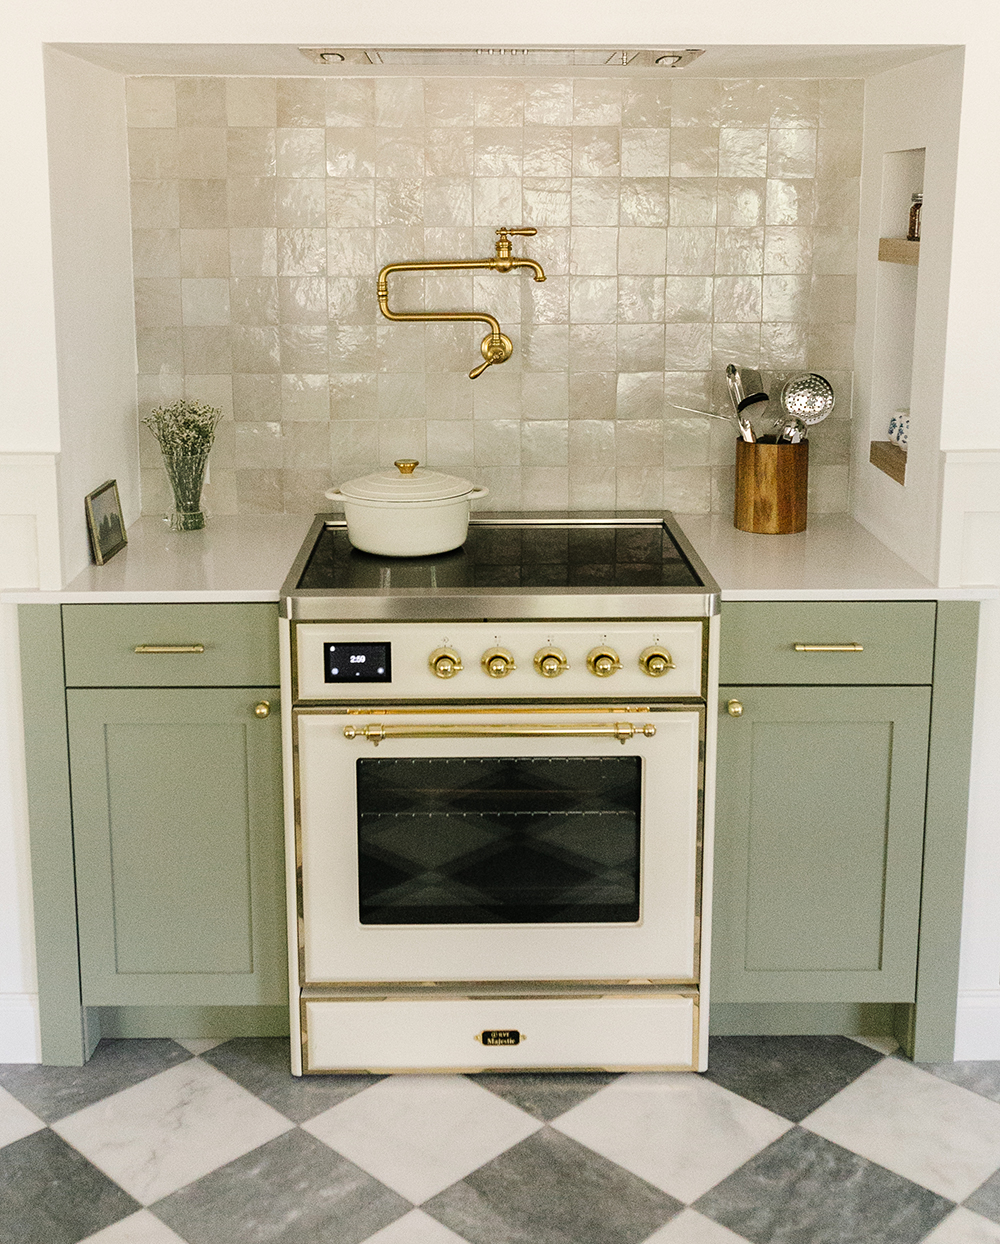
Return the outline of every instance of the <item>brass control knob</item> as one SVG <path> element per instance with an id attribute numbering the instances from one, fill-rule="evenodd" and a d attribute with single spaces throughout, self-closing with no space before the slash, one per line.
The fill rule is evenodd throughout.
<path id="1" fill-rule="evenodd" d="M 481 665 L 484 671 L 492 678 L 503 678 L 517 668 L 512 653 L 505 648 L 495 647 L 486 651 L 481 658 Z"/>
<path id="2" fill-rule="evenodd" d="M 535 655 L 533 661 L 534 666 L 538 673 L 547 678 L 552 678 L 556 677 L 569 668 L 565 653 L 560 648 L 541 648 Z"/>
<path id="3" fill-rule="evenodd" d="M 599 647 L 591 650 L 586 657 L 587 668 L 597 677 L 608 677 L 622 668 L 619 656 L 613 649 Z"/>
<path id="4" fill-rule="evenodd" d="M 451 648 L 438 648 L 431 653 L 429 659 L 429 667 L 436 676 L 443 679 L 451 678 L 464 668 L 458 653 Z"/>
<path id="5" fill-rule="evenodd" d="M 649 676 L 654 677 L 662 676 L 675 667 L 670 653 L 664 648 L 656 646 L 651 646 L 644 649 L 639 655 L 638 662 L 640 669 Z"/>

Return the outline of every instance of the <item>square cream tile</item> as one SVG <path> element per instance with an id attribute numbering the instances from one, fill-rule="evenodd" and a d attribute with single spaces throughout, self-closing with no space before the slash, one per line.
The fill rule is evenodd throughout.
<path id="1" fill-rule="evenodd" d="M 682 1074 L 653 1073 L 623 1076 L 552 1122 L 552 1126 L 684 1202 L 689 1204 L 791 1128 L 790 1122 L 700 1077 Z"/>
<path id="2" fill-rule="evenodd" d="M 466 1244 L 465 1240 L 447 1227 L 425 1214 L 419 1208 L 414 1210 L 398 1219 L 369 1238 L 363 1244 Z"/>
<path id="3" fill-rule="evenodd" d="M 745 1237 L 736 1234 L 727 1228 L 706 1218 L 691 1208 L 687 1208 L 645 1240 L 644 1244 L 746 1244 Z"/>
<path id="4" fill-rule="evenodd" d="M 289 1120 L 207 1064 L 197 1059 L 186 1061 L 60 1120 L 52 1129 L 145 1206 L 285 1132 L 293 1126 Z"/>
<path id="5" fill-rule="evenodd" d="M 5 1089 L 0 1086 L 0 1148 L 21 1139 L 43 1128 L 46 1124 Z"/>
<path id="6" fill-rule="evenodd" d="M 995 1223 L 963 1207 L 959 1206 L 932 1231 L 924 1239 L 923 1244 L 1000 1244 L 1000 1224 Z"/>
<path id="7" fill-rule="evenodd" d="M 541 1122 L 462 1076 L 390 1076 L 305 1123 L 303 1128 L 406 1198 L 417 1204 L 440 1192 L 537 1130 Z"/>
<path id="8" fill-rule="evenodd" d="M 866 1072 L 801 1122 L 803 1127 L 941 1195 L 956 1201 L 962 1201 L 1000 1167 L 1000 1105 L 898 1059 L 887 1058 Z"/>
<path id="9" fill-rule="evenodd" d="M 181 1237 L 146 1210 L 142 1210 L 86 1238 L 81 1244 L 185 1244 Z"/>

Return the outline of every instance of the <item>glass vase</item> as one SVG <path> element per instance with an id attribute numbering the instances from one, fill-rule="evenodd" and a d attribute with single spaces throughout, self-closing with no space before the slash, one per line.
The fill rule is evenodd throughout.
<path id="1" fill-rule="evenodd" d="M 175 450 L 163 452 L 164 464 L 174 496 L 175 508 L 169 519 L 170 529 L 176 531 L 189 531 L 202 529 L 205 525 L 205 516 L 201 508 L 201 495 L 208 458 L 208 450 Z"/>

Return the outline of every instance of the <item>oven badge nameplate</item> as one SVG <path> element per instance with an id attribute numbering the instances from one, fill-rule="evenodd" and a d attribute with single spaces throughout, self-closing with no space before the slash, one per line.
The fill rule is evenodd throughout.
<path id="1" fill-rule="evenodd" d="M 525 1041 L 525 1034 L 519 1030 L 505 1029 L 484 1030 L 476 1035 L 475 1039 L 483 1045 L 492 1047 L 509 1046 L 516 1046 Z"/>

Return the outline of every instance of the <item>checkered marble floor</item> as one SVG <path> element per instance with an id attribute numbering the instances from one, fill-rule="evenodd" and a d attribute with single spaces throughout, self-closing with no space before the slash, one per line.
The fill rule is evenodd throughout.
<path id="1" fill-rule="evenodd" d="M 238 1039 L 221 1043 L 132 1040 L 103 1041 L 85 1068 L 0 1065 L 0 1241 L 7 1244 L 511 1244 L 909 1244 L 1000 1244 L 1000 1063 L 916 1064 L 842 1037 L 724 1037 L 713 1039 L 709 1073 L 290 1077 L 286 1041 Z"/>

